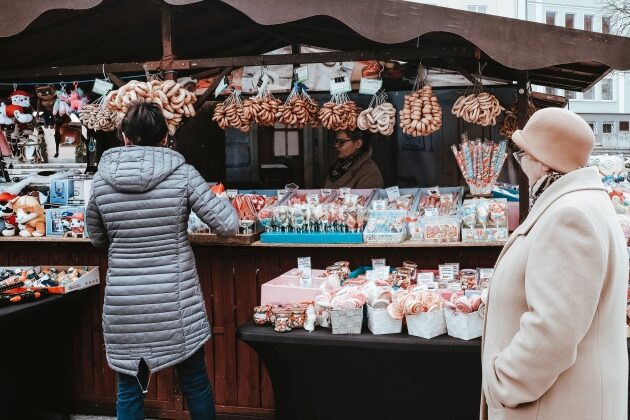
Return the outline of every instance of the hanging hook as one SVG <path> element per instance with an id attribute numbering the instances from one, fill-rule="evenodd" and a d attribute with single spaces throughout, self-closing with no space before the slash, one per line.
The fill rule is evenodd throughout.
<path id="1" fill-rule="evenodd" d="M 13 83 L 13 90 L 16 91 L 18 86 L 17 83 Z"/>

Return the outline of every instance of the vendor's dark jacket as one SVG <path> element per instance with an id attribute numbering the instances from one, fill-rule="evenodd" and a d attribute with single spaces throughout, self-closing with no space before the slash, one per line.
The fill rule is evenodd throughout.
<path id="1" fill-rule="evenodd" d="M 191 209 L 218 235 L 234 235 L 238 229 L 238 216 L 229 201 L 215 196 L 198 172 L 178 153 L 168 148 L 131 146 L 111 149 L 104 153 L 93 181 L 93 193 L 87 211 L 87 221 L 92 243 L 96 246 L 109 248 L 109 264 L 106 281 L 103 314 L 103 327 L 106 355 L 110 367 L 117 372 L 135 376 L 142 358 L 152 373 L 183 361 L 197 350 L 210 338 L 210 329 L 197 273 L 193 252 L 188 240 L 187 223 Z"/>
<path id="2" fill-rule="evenodd" d="M 371 146 L 368 151 L 355 162 L 348 170 L 348 171 L 335 181 L 333 181 L 328 177 L 325 183 L 325 188 L 342 188 L 344 187 L 356 189 L 383 188 L 384 183 L 382 175 L 377 165 L 371 158 L 373 151 Z"/>

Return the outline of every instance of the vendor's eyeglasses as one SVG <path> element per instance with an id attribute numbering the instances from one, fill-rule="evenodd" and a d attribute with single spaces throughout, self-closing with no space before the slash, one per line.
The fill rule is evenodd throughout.
<path id="1" fill-rule="evenodd" d="M 352 139 L 348 138 L 337 138 L 335 144 L 336 147 L 342 147 L 346 142 L 353 141 Z"/>

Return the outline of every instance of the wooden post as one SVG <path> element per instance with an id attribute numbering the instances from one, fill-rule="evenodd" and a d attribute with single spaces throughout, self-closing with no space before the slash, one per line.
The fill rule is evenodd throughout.
<path id="1" fill-rule="evenodd" d="M 165 79 L 171 80 L 174 79 L 174 74 L 169 70 L 172 70 L 172 62 L 175 58 L 175 54 L 172 39 L 172 22 L 171 9 L 169 4 L 163 2 L 161 6 L 161 23 L 162 45 L 162 50 L 163 50 L 161 62 L 162 70 L 170 71 L 165 74 Z"/>
<path id="2" fill-rule="evenodd" d="M 518 107 L 517 124 L 519 129 L 522 129 L 525 125 L 528 119 L 529 90 L 528 83 L 528 73 L 525 71 L 519 72 L 517 88 L 518 88 Z M 518 172 L 519 190 L 519 200 L 520 222 L 522 223 L 528 215 L 529 209 L 529 183 L 528 179 L 520 167 Z M 508 156 L 508 160 L 513 157 Z"/>

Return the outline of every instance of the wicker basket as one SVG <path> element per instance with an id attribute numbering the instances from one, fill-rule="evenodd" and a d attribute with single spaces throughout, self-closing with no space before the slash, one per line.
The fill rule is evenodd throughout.
<path id="1" fill-rule="evenodd" d="M 388 309 L 375 309 L 369 305 L 367 306 L 368 322 L 368 328 L 374 335 L 402 333 L 402 319 L 398 320 L 392 318 L 387 310 Z"/>
<path id="2" fill-rule="evenodd" d="M 447 327 L 444 309 L 440 309 L 439 311 L 428 312 L 411 315 L 406 315 L 407 326 L 409 335 L 415 336 L 427 339 L 430 339 L 447 333 Z"/>
<path id="3" fill-rule="evenodd" d="M 447 309 L 445 312 L 445 316 L 447 325 L 448 335 L 457 338 L 464 340 L 468 340 L 480 337 L 482 336 L 484 323 L 481 315 L 477 312 L 470 313 L 466 314 L 462 313 L 457 313 Z"/>
<path id="4" fill-rule="evenodd" d="M 361 334 L 363 319 L 363 308 L 337 310 L 331 310 L 331 314 L 332 334 Z"/>

